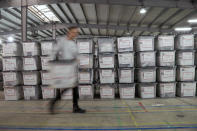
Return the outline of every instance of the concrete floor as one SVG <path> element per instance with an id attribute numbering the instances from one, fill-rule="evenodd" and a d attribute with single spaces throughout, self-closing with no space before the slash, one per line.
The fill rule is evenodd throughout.
<path id="1" fill-rule="evenodd" d="M 175 98 L 171 99 L 151 99 L 119 100 L 105 100 L 83 101 L 79 102 L 82 108 L 86 108 L 87 112 L 86 114 L 71 114 L 72 106 L 72 101 L 61 101 L 58 105 L 56 110 L 58 114 L 54 115 L 48 114 L 48 101 L 8 101 L 0 100 L 0 131 L 15 131 L 22 130 L 26 131 L 31 130 L 43 131 L 71 130 L 69 131 L 78 130 L 132 130 L 136 130 L 140 131 L 144 130 L 155 131 L 167 130 L 174 131 L 197 131 L 197 98 Z"/>

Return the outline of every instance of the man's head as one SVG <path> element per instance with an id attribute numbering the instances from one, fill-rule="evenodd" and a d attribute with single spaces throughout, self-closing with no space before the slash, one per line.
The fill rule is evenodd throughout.
<path id="1" fill-rule="evenodd" d="M 78 27 L 74 26 L 72 27 L 70 27 L 69 26 L 67 35 L 68 39 L 70 39 L 71 40 L 77 37 L 79 33 L 79 31 Z"/>

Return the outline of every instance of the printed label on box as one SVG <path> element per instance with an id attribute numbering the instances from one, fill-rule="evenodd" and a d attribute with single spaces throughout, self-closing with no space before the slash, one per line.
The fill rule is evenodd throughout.
<path id="1" fill-rule="evenodd" d="M 53 44 L 51 43 L 46 43 L 42 44 L 42 50 L 51 51 L 52 51 L 53 47 Z"/>
<path id="2" fill-rule="evenodd" d="M 102 95 L 105 96 L 112 96 L 113 94 L 113 89 L 111 88 L 102 88 Z"/>
<path id="3" fill-rule="evenodd" d="M 111 57 L 104 57 L 102 58 L 103 64 L 108 65 L 114 64 L 113 63 L 113 58 Z"/>
<path id="4" fill-rule="evenodd" d="M 102 76 L 105 77 L 112 77 L 112 72 L 113 74 L 112 70 L 102 70 Z"/>
<path id="5" fill-rule="evenodd" d="M 36 82 L 37 80 L 35 75 L 24 75 L 24 79 L 25 83 L 26 83 L 30 84 L 31 82 L 31 84 Z"/>
<path id="6" fill-rule="evenodd" d="M 4 74 L 4 80 L 7 81 L 15 81 L 16 79 L 16 74 L 14 73 L 6 73 L 8 74 Z"/>
<path id="7" fill-rule="evenodd" d="M 34 51 L 35 44 L 33 43 L 23 43 L 24 45 L 24 51 L 26 52 L 30 52 Z"/>
<path id="8" fill-rule="evenodd" d="M 88 42 L 79 42 L 79 52 L 82 53 L 89 53 L 90 47 L 90 43 Z"/>
<path id="9" fill-rule="evenodd" d="M 124 78 L 130 78 L 131 76 L 131 70 L 121 70 L 121 77 Z"/>
<path id="10" fill-rule="evenodd" d="M 26 58 L 24 59 L 25 65 L 34 65 L 34 61 L 35 62 L 33 58 Z"/>
<path id="11" fill-rule="evenodd" d="M 80 65 L 89 65 L 89 57 L 85 56 L 81 57 L 80 58 Z"/>
<path id="12" fill-rule="evenodd" d="M 50 98 L 55 96 L 55 92 L 54 89 L 50 88 L 45 88 L 44 87 L 43 92 L 44 97 L 50 97 Z"/>
<path id="13" fill-rule="evenodd" d="M 161 46 L 164 47 L 173 46 L 174 41 L 173 37 L 160 37 L 159 40 L 161 42 Z"/>
<path id="14" fill-rule="evenodd" d="M 131 38 L 121 38 L 119 41 L 119 48 L 129 48 L 133 47 L 132 42 L 133 44 L 133 39 Z"/>
<path id="15" fill-rule="evenodd" d="M 190 52 L 185 53 L 187 52 L 183 53 L 182 52 L 182 56 L 184 60 L 191 60 L 193 58 L 193 54 L 194 53 Z"/>
<path id="16" fill-rule="evenodd" d="M 174 71 L 172 70 L 164 70 L 163 73 L 164 74 L 163 77 L 166 78 L 170 78 L 174 76 Z"/>
<path id="17" fill-rule="evenodd" d="M 6 92 L 6 96 L 15 96 L 16 94 L 16 93 L 15 89 L 6 89 L 5 92 Z"/>
<path id="18" fill-rule="evenodd" d="M 122 91 L 123 96 L 134 96 L 134 88 L 123 88 Z"/>
<path id="19" fill-rule="evenodd" d="M 154 72 L 144 72 L 143 75 L 144 80 L 149 80 L 153 79 L 154 75 Z"/>
<path id="20" fill-rule="evenodd" d="M 194 96 L 195 94 L 195 89 L 191 87 L 186 87 L 188 88 L 183 88 L 183 96 Z"/>
<path id="21" fill-rule="evenodd" d="M 170 93 L 174 92 L 174 85 L 170 84 L 164 84 L 164 85 L 163 89 L 164 93 Z"/>
<path id="22" fill-rule="evenodd" d="M 142 96 L 144 98 L 153 98 L 154 96 L 154 87 L 149 87 L 151 86 L 147 87 L 143 87 Z"/>
<path id="23" fill-rule="evenodd" d="M 112 44 L 110 43 L 103 43 L 101 46 L 101 51 L 104 52 L 111 52 L 113 47 L 112 48 Z"/>
<path id="24" fill-rule="evenodd" d="M 192 80 L 193 78 L 193 72 L 183 72 L 183 80 Z"/>
<path id="25" fill-rule="evenodd" d="M 189 35 L 185 35 L 187 36 L 183 36 L 182 35 L 181 40 L 180 44 L 181 42 L 181 46 L 193 46 L 194 39 L 193 36 Z"/>
<path id="26" fill-rule="evenodd" d="M 42 73 L 44 81 L 45 80 L 51 80 L 51 77 L 50 73 Z"/>
<path id="27" fill-rule="evenodd" d="M 154 61 L 154 54 L 152 53 L 146 53 L 142 54 L 143 58 L 143 61 L 146 61 L 144 62 L 149 61 L 147 62 L 151 61 Z"/>
<path id="28" fill-rule="evenodd" d="M 91 91 L 91 87 L 89 86 L 85 86 L 87 87 L 84 86 L 82 87 L 80 87 L 81 96 L 82 95 L 91 95 L 92 94 Z"/>
<path id="29" fill-rule="evenodd" d="M 133 55 L 129 54 L 123 54 L 119 55 L 120 60 L 119 58 L 120 62 L 119 60 L 120 64 L 131 64 L 133 59 Z"/>
<path id="30" fill-rule="evenodd" d="M 168 53 L 170 52 L 163 54 L 162 57 L 162 61 L 165 62 L 173 62 L 174 60 L 174 54 L 172 53 Z"/>
<path id="31" fill-rule="evenodd" d="M 28 96 L 35 96 L 35 87 L 25 87 L 24 90 L 25 94 Z"/>
<path id="32" fill-rule="evenodd" d="M 90 73 L 80 73 L 80 81 L 89 81 L 90 79 Z"/>
<path id="33" fill-rule="evenodd" d="M 10 60 L 6 59 L 8 60 L 4 60 L 5 64 L 4 66 L 6 70 L 12 70 L 16 69 L 16 59 L 8 59 Z"/>
<path id="34" fill-rule="evenodd" d="M 153 50 L 153 40 L 151 39 L 140 39 L 139 42 L 142 50 Z"/>

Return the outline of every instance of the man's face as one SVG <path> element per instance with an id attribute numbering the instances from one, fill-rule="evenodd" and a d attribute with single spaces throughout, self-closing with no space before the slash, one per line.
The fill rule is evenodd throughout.
<path id="1" fill-rule="evenodd" d="M 73 39 L 77 37 L 79 33 L 79 31 L 76 27 L 75 29 L 71 29 L 69 32 L 69 36 Z"/>

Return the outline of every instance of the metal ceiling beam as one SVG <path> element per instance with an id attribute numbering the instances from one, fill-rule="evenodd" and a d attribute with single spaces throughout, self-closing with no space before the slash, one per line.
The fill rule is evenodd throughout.
<path id="1" fill-rule="evenodd" d="M 173 30 L 171 29 L 152 28 L 144 27 L 125 26 L 110 25 L 106 25 L 90 24 L 86 24 L 70 23 L 57 23 L 56 25 L 56 29 L 63 29 L 70 26 L 76 26 L 80 28 L 89 28 L 106 29 L 119 30 L 123 30 L 127 31 L 128 29 L 131 30 L 141 31 L 158 32 L 173 32 Z M 48 30 L 53 28 L 53 24 L 47 24 L 43 25 L 39 25 L 35 27 L 29 27 L 28 26 L 27 31 L 36 30 L 44 30 L 48 29 Z M 8 31 L 4 32 L 0 32 L 0 35 L 5 35 L 12 34 L 21 33 L 21 29 L 17 29 L 17 30 Z"/>
<path id="2" fill-rule="evenodd" d="M 148 7 L 156 7 L 173 8 L 180 8 L 184 9 L 189 8 L 197 8 L 197 2 L 195 1 L 193 1 L 193 4 L 191 0 L 155 0 L 144 0 L 143 4 L 141 1 L 142 0 L 27 0 L 27 4 L 28 6 L 37 5 L 55 4 L 60 3 L 79 3 L 84 4 L 82 3 L 91 4 L 104 4 L 117 5 L 134 6 L 143 6 L 141 5 Z M 1 0 L 0 3 L 0 8 L 16 7 L 20 7 L 21 5 L 21 0 Z"/>

